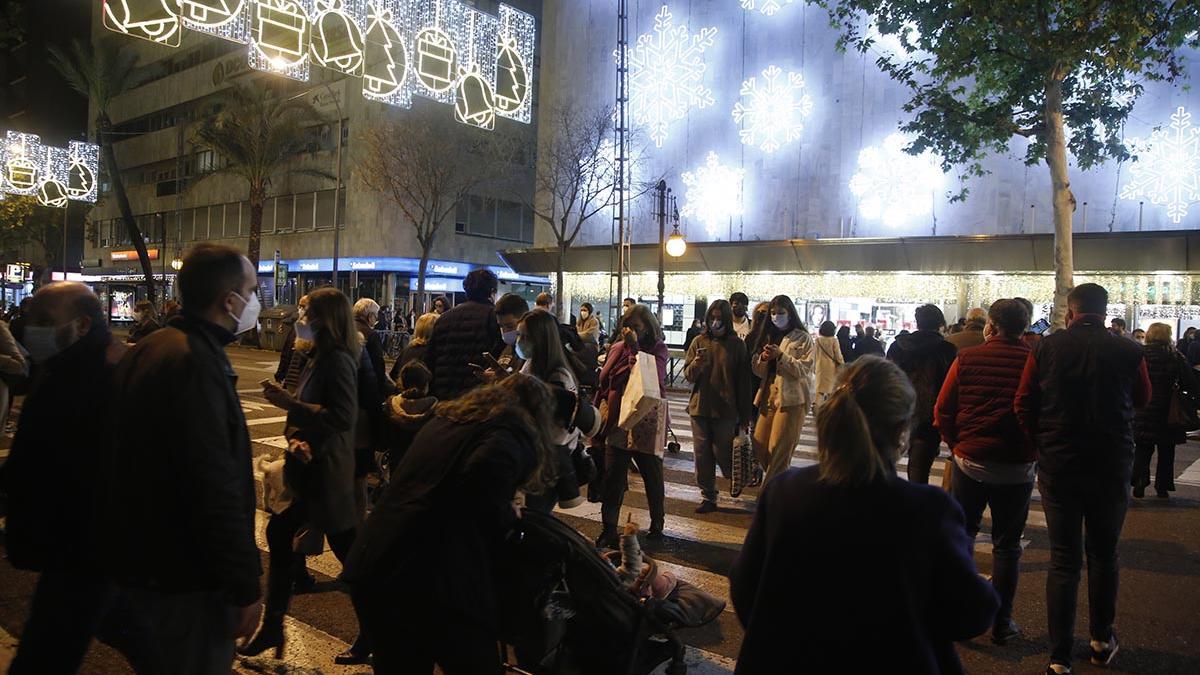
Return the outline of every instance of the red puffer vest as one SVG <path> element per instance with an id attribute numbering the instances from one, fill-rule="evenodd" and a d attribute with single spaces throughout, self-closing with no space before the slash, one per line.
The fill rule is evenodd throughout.
<path id="1" fill-rule="evenodd" d="M 1014 412 L 1013 402 L 1030 349 L 1023 341 L 1000 338 L 993 338 L 979 346 L 963 350 L 958 354 L 959 404 L 955 420 L 958 431 L 958 442 L 954 449 L 955 454 L 979 461 L 1031 462 L 1036 460 L 1036 451 L 1020 428 Z"/>

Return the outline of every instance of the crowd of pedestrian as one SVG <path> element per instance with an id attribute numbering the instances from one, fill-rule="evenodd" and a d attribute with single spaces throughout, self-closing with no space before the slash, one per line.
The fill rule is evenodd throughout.
<path id="1" fill-rule="evenodd" d="M 507 583 L 493 563 L 525 513 L 576 509 L 586 499 L 602 504 L 598 549 L 623 549 L 621 516 L 631 468 L 641 476 L 649 509 L 646 545 L 659 544 L 668 530 L 663 458 L 672 421 L 665 399 L 670 353 L 656 313 L 629 297 L 609 332 L 589 302 L 563 323 L 551 294 L 498 296 L 498 278 L 485 269 L 467 275 L 462 303 L 436 298 L 430 312 L 405 318 L 371 300 L 324 287 L 301 297 L 273 378 L 260 383 L 265 400 L 286 413 L 283 452 L 259 461 L 268 516 L 266 592 L 255 534 L 256 494 L 247 426 L 226 347 L 258 324 L 257 275 L 248 260 L 233 248 L 205 244 L 190 251 L 179 274 L 180 310 L 164 322 L 142 302 L 128 341 L 114 340 L 97 297 L 79 283 L 45 285 L 22 310 L 20 326 L 0 325 L 0 410 L 11 389 L 27 393 L 1 487 L 8 498 L 6 552 L 14 565 L 42 573 L 11 673 L 74 672 L 94 636 L 116 647 L 139 673 L 227 673 L 236 654 L 284 656 L 291 596 L 313 583 L 304 559 L 329 547 L 343 566 L 360 632 L 338 664 L 373 664 L 377 672 L 499 673 L 497 592 Z M 815 671 L 853 669 L 922 672 L 961 672 L 954 642 L 986 633 L 1002 646 L 1023 634 L 1013 618 L 1024 532 L 1035 485 L 1046 514 L 1051 556 L 1046 602 L 1051 647 L 1047 674 L 1071 673 L 1077 590 L 1087 540 L 1090 660 L 1108 665 L 1119 650 L 1116 632 L 1117 546 L 1130 496 L 1143 499 L 1151 481 L 1160 499 L 1174 491 L 1174 452 L 1195 415 L 1197 379 L 1188 358 L 1199 344 L 1191 328 L 1175 343 L 1169 325 L 1154 323 L 1139 340 L 1116 318 L 1106 324 L 1107 292 L 1082 283 L 1068 296 L 1067 327 L 1044 337 L 1031 329 L 1032 303 L 1017 297 L 970 310 L 955 331 L 935 304 L 915 309 L 915 331 L 899 333 L 886 350 L 873 325 L 837 325 L 821 313 L 813 336 L 789 295 L 752 305 L 744 292 L 713 301 L 688 331 L 682 362 L 701 514 L 719 510 L 717 471 L 731 479 L 742 447 L 763 474 L 754 519 L 730 575 L 732 601 L 745 630 L 737 673 L 767 673 L 799 653 Z M 380 334 L 401 320 L 414 334 L 389 370 Z M 791 468 L 808 416 L 815 416 L 818 464 Z M 971 551 L 990 510 L 992 575 L 978 575 Z M 942 486 L 927 485 L 944 443 L 949 449 Z M 63 409 L 78 410 L 78 423 L 60 424 Z M 66 489 L 74 505 L 46 501 Z M 862 635 L 872 636 L 873 649 L 858 649 Z"/>

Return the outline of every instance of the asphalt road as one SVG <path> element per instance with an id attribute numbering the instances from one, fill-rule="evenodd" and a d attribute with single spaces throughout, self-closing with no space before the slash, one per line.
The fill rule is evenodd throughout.
<path id="1" fill-rule="evenodd" d="M 1122 649 L 1109 673 L 1200 674 L 1200 547 L 1200 442 L 1180 447 L 1174 468 L 1179 489 L 1168 502 L 1155 499 L 1136 500 L 1131 506 L 1121 542 L 1122 573 L 1117 625 Z M 755 490 L 750 490 L 739 499 L 728 498 L 728 482 L 718 479 L 723 492 L 720 511 L 700 516 L 692 512 L 700 497 L 692 478 L 691 440 L 681 394 L 671 398 L 671 412 L 683 451 L 666 457 L 667 501 L 666 542 L 646 551 L 677 575 L 728 599 L 727 573 L 743 539 L 753 513 Z M 361 673 L 367 668 L 332 666 L 332 659 L 356 634 L 356 625 L 348 598 L 333 579 L 341 568 L 329 551 L 308 561 L 320 583 L 316 592 L 295 598 L 288 626 L 290 640 L 284 663 L 256 658 L 238 663 L 238 672 Z M 1001 648 L 984 637 L 960 644 L 959 652 L 969 673 L 1040 673 L 1045 668 L 1047 640 L 1044 592 L 1049 555 L 1044 516 L 1036 492 L 1030 515 L 1015 617 L 1027 635 Z M 229 352 L 240 377 L 239 389 L 257 454 L 280 454 L 283 414 L 262 399 L 257 383 L 274 372 L 276 356 L 268 352 L 235 348 Z M 731 673 L 743 634 L 730 606 L 712 625 L 681 633 L 689 648 L 690 673 Z M 34 577 L 0 562 L 0 669 L 22 624 L 32 592 Z M 92 647 L 83 673 L 130 673 L 119 656 L 102 645 Z M 598 505 L 586 504 L 558 515 L 591 538 L 600 530 Z M 1086 650 L 1086 592 L 1081 589 L 1077 638 L 1081 659 L 1075 666 L 1078 673 L 1099 672 L 1081 657 Z M 632 475 L 625 509 L 646 524 L 645 493 L 637 477 Z M 815 462 L 815 437 L 809 421 L 792 465 L 806 465 Z M 983 533 L 976 545 L 976 560 L 982 573 L 991 571 L 990 544 Z M 266 566 L 265 542 L 261 538 L 265 514 L 260 512 L 260 545 Z M 796 579 L 796 583 L 822 584 L 821 579 Z M 863 636 L 863 648 L 870 648 L 871 636 Z M 797 654 L 797 671 L 802 669 L 803 655 Z M 941 481 L 940 466 L 930 481 Z M 0 442 L 1 458 L 10 439 Z M 847 655 L 847 666 L 853 670 L 853 655 Z"/>

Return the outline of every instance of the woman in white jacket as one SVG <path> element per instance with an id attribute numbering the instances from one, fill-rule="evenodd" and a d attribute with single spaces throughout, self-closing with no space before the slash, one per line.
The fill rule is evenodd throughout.
<path id="1" fill-rule="evenodd" d="M 815 385 L 816 405 L 820 406 L 833 392 L 838 368 L 844 364 L 844 359 L 836 334 L 836 325 L 831 321 L 825 321 L 819 327 L 819 337 L 815 340 L 814 357 Z"/>
<path id="2" fill-rule="evenodd" d="M 754 432 L 756 448 L 765 449 L 765 456 L 759 456 L 759 460 L 767 469 L 764 484 L 790 467 L 791 457 L 798 441 L 808 409 L 812 401 L 810 378 L 813 366 L 814 341 L 803 325 L 791 299 L 785 295 L 778 295 L 770 302 L 768 334 L 762 350 L 752 356 L 752 366 L 755 374 L 762 378 L 762 384 L 756 398 L 760 413 Z"/>

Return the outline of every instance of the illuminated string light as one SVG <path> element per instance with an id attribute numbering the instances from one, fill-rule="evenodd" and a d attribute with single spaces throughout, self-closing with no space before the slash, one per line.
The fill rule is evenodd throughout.
<path id="1" fill-rule="evenodd" d="M 315 0 L 310 17 L 310 54 L 314 63 L 349 75 L 362 76 L 364 56 L 363 36 L 356 19 L 366 16 L 365 3 L 361 0 Z"/>
<path id="2" fill-rule="evenodd" d="M 733 109 L 733 119 L 742 125 L 739 135 L 743 144 L 758 146 L 764 152 L 771 153 L 784 145 L 800 138 L 804 127 L 804 121 L 811 113 L 814 104 L 806 89 L 803 78 L 799 73 L 789 72 L 785 74 L 779 67 L 772 65 L 761 73 L 761 83 L 755 75 L 743 82 L 740 92 L 742 100 L 737 102 Z"/>
<path id="3" fill-rule="evenodd" d="M 394 0 L 379 0 L 367 2 L 367 28 L 364 34 L 364 67 L 362 92 L 365 98 L 404 108 L 411 108 L 412 84 L 409 75 L 409 43 L 403 36 L 411 31 L 412 16 L 408 9 L 412 5 Z"/>
<path id="4" fill-rule="evenodd" d="M 11 194 L 29 196 L 35 194 L 44 176 L 46 151 L 38 135 L 8 131 L 4 145 L 2 186 L 5 191 Z"/>
<path id="5" fill-rule="evenodd" d="M 793 4 L 794 0 L 740 0 L 741 7 L 748 11 L 753 11 L 757 9 L 761 14 L 768 16 L 772 16 L 779 11 L 785 6 Z"/>
<path id="6" fill-rule="evenodd" d="M 664 5 L 655 17 L 654 33 L 640 35 L 627 53 L 631 115 L 636 123 L 648 127 L 651 138 L 659 148 L 667 138 L 670 123 L 684 117 L 690 108 L 706 108 L 714 103 L 712 91 L 701 83 L 707 67 L 703 59 L 705 51 L 714 44 L 717 31 L 715 27 L 702 28 L 699 33 L 690 34 L 686 25 L 675 25 L 668 7 Z"/>
<path id="7" fill-rule="evenodd" d="M 69 165 L 68 169 L 67 192 L 68 198 L 72 200 L 95 203 L 98 195 L 99 145 L 80 141 L 70 141 L 68 147 Z"/>
<path id="8" fill-rule="evenodd" d="M 179 18 L 172 9 L 170 4 L 161 0 L 104 0 L 102 8 L 103 24 L 110 30 L 171 47 L 179 47 L 181 39 L 181 30 Z"/>
<path id="9" fill-rule="evenodd" d="M 312 0 L 257 0 L 251 14 L 249 64 L 251 68 L 280 75 L 304 82 L 309 80 L 309 44 L 311 27 L 308 19 L 313 10 Z"/>
<path id="10" fill-rule="evenodd" d="M 933 152 L 926 151 L 914 156 L 904 151 L 910 140 L 902 134 L 895 133 L 888 136 L 881 145 L 865 148 L 859 154 L 858 171 L 851 179 L 849 185 L 851 191 L 859 201 L 860 214 L 866 219 L 882 221 L 888 227 L 898 227 L 913 219 L 931 215 L 933 192 L 940 188 L 944 181 L 944 174 L 940 166 L 940 160 Z"/>
<path id="11" fill-rule="evenodd" d="M 184 27 L 195 31 L 209 34 L 242 44 L 249 43 L 249 31 L 250 19 L 249 6 L 252 0 L 177 0 L 178 16 Z"/>
<path id="12" fill-rule="evenodd" d="M 744 175 L 744 169 L 731 167 L 721 163 L 716 152 L 708 152 L 705 164 L 695 170 L 682 174 L 682 179 L 686 187 L 685 202 L 680 211 L 682 216 L 696 219 L 705 224 L 709 237 L 717 236 L 718 228 L 729 223 L 732 218 L 743 215 L 742 182 Z"/>
<path id="13" fill-rule="evenodd" d="M 535 57 L 536 44 L 535 40 L 536 22 L 534 16 L 502 4 L 499 8 L 499 28 L 497 38 L 497 65 L 495 93 L 495 107 L 498 115 L 524 123 L 531 123 L 531 90 L 533 79 L 531 67 Z"/>
<path id="14" fill-rule="evenodd" d="M 492 83 L 496 80 L 496 50 L 499 22 L 489 15 L 473 10 L 467 14 L 468 30 L 468 51 L 460 57 L 458 77 L 455 96 L 455 118 L 459 122 L 487 130 L 493 129 L 495 124 L 494 92 Z"/>
<path id="15" fill-rule="evenodd" d="M 1190 113 L 1181 106 L 1172 114 L 1170 124 L 1164 128 L 1155 129 L 1148 139 L 1131 139 L 1131 145 L 1145 147 L 1129 165 L 1131 177 L 1119 193 L 1122 199 L 1135 200 L 1148 199 L 1152 204 L 1166 207 L 1167 216 L 1177 225 L 1187 216 L 1190 205 L 1200 201 L 1200 130 L 1192 125 Z"/>
<path id="16" fill-rule="evenodd" d="M 44 169 L 37 191 L 37 199 L 41 205 L 51 207 L 62 208 L 66 207 L 68 201 L 67 184 L 69 178 L 70 160 L 69 150 L 62 148 L 47 146 Z"/>
<path id="17" fill-rule="evenodd" d="M 44 145 L 37 135 L 7 131 L 4 143 L 0 148 L 0 195 L 7 193 L 36 197 L 43 206 L 65 207 L 68 200 L 95 202 L 97 194 L 96 178 L 99 158 L 99 146 L 89 143 L 72 140 L 67 149 Z"/>

